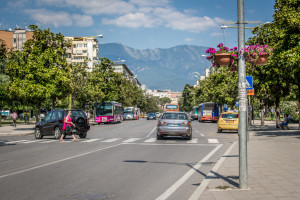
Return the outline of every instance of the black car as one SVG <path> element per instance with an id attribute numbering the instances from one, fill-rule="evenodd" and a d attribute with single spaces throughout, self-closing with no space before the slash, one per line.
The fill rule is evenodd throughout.
<path id="1" fill-rule="evenodd" d="M 62 129 L 65 118 L 66 117 L 69 110 L 66 110 L 63 109 L 59 110 L 55 110 L 51 111 L 46 115 L 44 119 L 37 124 L 35 128 L 35 139 L 40 139 L 44 137 L 42 136 L 47 136 L 54 135 L 55 138 L 58 139 L 60 138 L 63 131 Z M 79 135 L 80 138 L 86 138 L 87 133 L 90 129 L 90 127 L 88 119 L 83 110 L 71 109 L 71 114 L 72 122 L 75 124 L 76 128 L 72 127 L 72 133 L 75 134 Z"/>

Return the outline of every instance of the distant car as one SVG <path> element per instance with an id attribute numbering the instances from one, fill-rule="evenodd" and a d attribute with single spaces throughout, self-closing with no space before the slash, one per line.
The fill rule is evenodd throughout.
<path id="1" fill-rule="evenodd" d="M 152 113 L 148 113 L 147 118 L 147 120 L 153 119 L 156 120 L 156 116 L 155 113 L 151 112 Z"/>
<path id="2" fill-rule="evenodd" d="M 238 131 L 239 119 L 239 113 L 237 112 L 225 112 L 223 113 L 222 113 L 218 121 L 218 132 L 220 133 L 224 130 L 234 130 Z"/>
<path id="3" fill-rule="evenodd" d="M 39 122 L 35 127 L 35 138 L 38 139 L 42 139 L 44 135 L 45 136 L 49 136 L 53 135 L 56 139 L 60 138 L 63 131 L 62 129 L 65 117 L 67 116 L 68 110 L 60 109 L 62 110 L 54 110 L 49 112 L 42 121 Z M 75 134 L 79 135 L 80 138 L 86 138 L 87 134 L 87 133 L 90 129 L 89 121 L 83 110 L 72 109 L 71 114 L 72 122 L 75 124 L 76 128 L 72 127 L 72 133 Z"/>
<path id="4" fill-rule="evenodd" d="M 192 138 L 192 123 L 190 119 L 185 112 L 165 112 L 158 121 L 157 130 L 157 139 L 159 140 L 166 136 L 181 136 L 185 137 L 189 140 L 193 139 Z"/>
<path id="5" fill-rule="evenodd" d="M 161 112 L 156 112 L 155 114 L 157 119 L 158 118 L 159 118 L 161 114 L 159 113 Z"/>

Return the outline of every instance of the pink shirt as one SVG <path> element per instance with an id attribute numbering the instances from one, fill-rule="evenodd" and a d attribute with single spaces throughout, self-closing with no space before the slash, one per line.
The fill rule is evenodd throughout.
<path id="1" fill-rule="evenodd" d="M 67 126 L 71 126 L 71 123 L 66 123 L 66 122 L 65 120 L 63 126 L 62 130 L 64 131 L 66 127 Z M 68 116 L 66 117 L 67 121 L 68 122 L 72 122 L 72 120 L 70 116 Z"/>

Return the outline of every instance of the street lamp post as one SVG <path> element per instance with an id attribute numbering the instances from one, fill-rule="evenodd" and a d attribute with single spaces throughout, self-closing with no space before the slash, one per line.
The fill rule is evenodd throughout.
<path id="1" fill-rule="evenodd" d="M 245 60 L 243 52 L 243 49 L 245 45 L 245 30 L 244 7 L 244 0 L 238 0 L 238 22 L 237 20 L 238 28 L 238 50 L 242 52 L 239 54 L 238 63 L 239 75 L 238 73 L 239 81 L 238 85 L 239 97 L 239 153 L 239 174 L 240 186 L 239 184 L 240 189 L 244 189 L 248 188 L 248 180 L 247 157 L 247 104 L 246 81 L 246 77 Z"/>

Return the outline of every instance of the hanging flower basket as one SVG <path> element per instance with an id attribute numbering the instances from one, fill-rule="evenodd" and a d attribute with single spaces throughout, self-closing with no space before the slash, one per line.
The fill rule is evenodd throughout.
<path id="1" fill-rule="evenodd" d="M 266 64 L 267 60 L 268 60 L 269 54 L 262 54 L 264 55 L 259 55 L 257 59 L 254 61 L 254 65 L 262 65 Z"/>
<path id="2" fill-rule="evenodd" d="M 220 54 L 215 54 L 216 61 L 218 65 L 223 66 L 228 66 L 231 62 L 231 54 L 229 53 L 222 53 Z"/>

